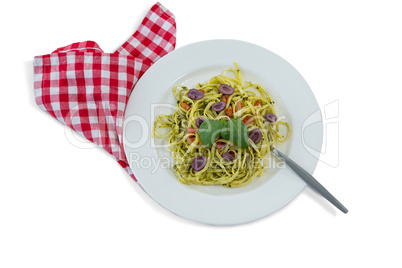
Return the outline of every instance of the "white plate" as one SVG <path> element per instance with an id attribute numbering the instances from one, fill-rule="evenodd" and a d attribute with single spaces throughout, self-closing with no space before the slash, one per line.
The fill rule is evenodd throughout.
<path id="1" fill-rule="evenodd" d="M 167 141 L 155 141 L 150 137 L 155 119 L 159 113 L 171 114 L 176 103 L 172 91 L 173 85 L 182 84 L 192 87 L 199 82 L 204 83 L 214 75 L 221 74 L 224 69 L 231 67 L 237 62 L 242 72 L 244 80 L 260 84 L 271 94 L 275 102 L 279 116 L 289 122 L 292 128 L 292 137 L 278 148 L 286 153 L 310 173 L 314 172 L 318 159 L 310 153 L 311 149 L 320 151 L 323 137 L 321 121 L 311 124 L 311 115 L 319 113 L 319 107 L 315 98 L 307 83 L 293 66 L 277 55 L 261 47 L 247 42 L 232 40 L 211 40 L 191 44 L 178 49 L 159 60 L 144 74 L 135 87 L 130 97 L 125 114 L 123 135 L 125 152 L 131 168 L 139 183 L 146 192 L 161 205 L 175 214 L 194 221 L 216 225 L 233 225 L 245 223 L 259 219 L 276 211 L 288 203 L 306 186 L 289 168 L 273 168 L 247 185 L 239 188 L 225 188 L 221 186 L 201 186 L 180 184 L 171 168 L 172 160 L 168 148 L 155 148 Z"/>

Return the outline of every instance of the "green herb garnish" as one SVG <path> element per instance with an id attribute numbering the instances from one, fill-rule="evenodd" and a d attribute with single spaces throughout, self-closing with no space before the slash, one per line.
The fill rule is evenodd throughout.
<path id="1" fill-rule="evenodd" d="M 206 120 L 200 125 L 199 132 L 200 138 L 202 142 L 206 147 L 210 148 L 215 140 L 220 136 L 224 139 L 228 140 L 232 142 L 237 146 L 243 148 L 248 148 L 248 142 L 249 132 L 247 127 L 243 121 L 238 118 L 227 121 L 216 120 L 210 119 Z"/>
<path id="2" fill-rule="evenodd" d="M 223 138 L 232 142 L 237 146 L 243 148 L 248 148 L 248 143 L 249 133 L 248 129 L 246 125 L 243 121 L 238 118 L 225 121 L 225 125 L 223 130 L 222 128 L 221 134 L 222 138 Z"/>
<path id="3" fill-rule="evenodd" d="M 202 142 L 206 147 L 211 148 L 213 142 L 219 137 L 221 130 L 223 127 L 223 121 L 207 119 L 203 122 L 202 123 L 199 128 L 199 132 L 200 138 Z"/>

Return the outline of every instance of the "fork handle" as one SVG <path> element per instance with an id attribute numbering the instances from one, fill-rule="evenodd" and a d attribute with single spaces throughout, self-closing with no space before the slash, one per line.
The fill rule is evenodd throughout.
<path id="1" fill-rule="evenodd" d="M 273 148 L 272 152 L 281 158 L 290 168 L 306 182 L 306 184 L 323 196 L 326 199 L 341 211 L 346 214 L 347 212 L 348 214 L 348 209 L 344 206 L 325 188 L 311 175 L 305 170 L 292 160 L 284 154 L 276 149 L 277 148 Z"/>

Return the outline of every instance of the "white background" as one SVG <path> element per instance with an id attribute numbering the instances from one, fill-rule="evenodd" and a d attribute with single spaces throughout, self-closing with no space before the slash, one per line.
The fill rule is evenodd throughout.
<path id="1" fill-rule="evenodd" d="M 66 139 L 64 126 L 38 108 L 34 101 L 32 60 L 35 55 L 47 54 L 57 48 L 78 41 L 92 40 L 97 42 L 105 52 L 113 52 L 133 33 L 154 1 L 9 1 L 1 6 L 1 92 L 0 245 L 0 267 L 161 267 L 169 264 L 175 267 L 326 267 L 402 267 L 400 253 L 402 237 L 400 157 L 398 153 L 401 149 L 400 130 L 402 75 L 402 11 L 397 1 L 185 1 L 163 0 L 162 4 L 175 14 L 177 25 L 177 48 L 201 40 L 220 38 L 238 39 L 258 44 L 280 55 L 297 68 L 310 85 L 321 107 L 339 100 L 339 117 L 331 121 L 339 125 L 339 133 L 333 130 L 328 138 L 330 145 L 339 141 L 339 150 L 327 150 L 325 156 L 335 167 L 320 162 L 314 175 L 351 210 L 345 215 L 335 209 L 311 190 L 306 189 L 287 206 L 271 216 L 249 224 L 231 227 L 216 227 L 191 222 L 174 215 L 154 202 L 107 153 L 97 148 L 81 149 L 74 146 Z"/>

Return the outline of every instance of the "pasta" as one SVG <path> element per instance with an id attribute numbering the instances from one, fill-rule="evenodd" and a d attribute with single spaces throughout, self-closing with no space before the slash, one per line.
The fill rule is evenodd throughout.
<path id="1" fill-rule="evenodd" d="M 266 170 L 268 156 L 272 146 L 285 141 L 290 137 L 291 129 L 288 123 L 278 119 L 271 96 L 260 85 L 249 82 L 243 82 L 238 64 L 234 63 L 235 68 L 226 69 L 222 75 L 213 76 L 206 84 L 198 83 L 194 90 L 182 85 L 178 85 L 173 88 L 173 93 L 177 100 L 176 112 L 169 115 L 159 115 L 155 121 L 152 136 L 159 138 L 167 137 L 168 147 L 173 152 L 174 162 L 173 168 L 180 182 L 186 184 L 211 185 L 221 185 L 227 187 L 239 187 L 247 184 Z M 205 142 L 210 135 L 211 126 L 218 131 L 216 137 L 211 137 L 211 143 Z M 231 122 L 237 122 L 238 128 L 232 123 L 233 128 L 226 128 L 227 132 L 222 129 Z M 229 134 L 244 140 L 240 143 L 233 139 L 229 138 Z M 159 134 L 158 129 L 168 128 L 167 134 Z"/>

